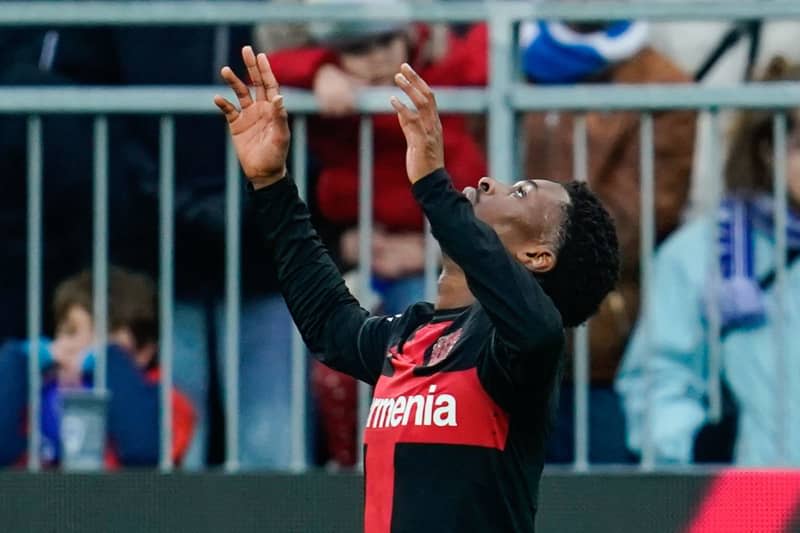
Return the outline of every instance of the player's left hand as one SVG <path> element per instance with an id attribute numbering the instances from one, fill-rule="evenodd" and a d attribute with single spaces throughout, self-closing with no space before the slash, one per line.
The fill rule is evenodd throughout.
<path id="1" fill-rule="evenodd" d="M 392 97 L 391 104 L 397 112 L 399 122 L 407 142 L 406 164 L 408 177 L 412 184 L 434 171 L 444 166 L 444 153 L 442 127 L 436 106 L 435 96 L 428 84 L 405 62 L 400 72 L 395 75 L 394 81 L 405 93 L 413 103 L 416 110 L 409 109 L 397 97 Z"/>

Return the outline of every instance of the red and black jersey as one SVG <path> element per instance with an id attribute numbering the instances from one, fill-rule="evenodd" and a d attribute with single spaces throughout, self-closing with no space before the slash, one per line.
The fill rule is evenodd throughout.
<path id="1" fill-rule="evenodd" d="M 431 304 L 419 303 L 397 317 L 370 317 L 349 292 L 310 224 L 308 212 L 289 179 L 252 193 L 266 243 L 273 253 L 282 291 L 308 347 L 326 364 L 375 386 L 365 428 L 365 529 L 366 533 L 534 532 L 538 485 L 543 465 L 545 431 L 555 397 L 564 338 L 560 315 L 532 275 L 509 255 L 492 229 L 475 217 L 468 201 L 453 189 L 443 169 L 417 181 L 412 190 L 430 222 L 432 231 L 444 253 L 462 268 L 476 303 L 464 309 L 436 310 Z"/>

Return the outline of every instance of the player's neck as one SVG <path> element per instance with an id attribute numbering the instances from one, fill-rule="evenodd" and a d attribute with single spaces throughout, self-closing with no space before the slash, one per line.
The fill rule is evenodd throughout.
<path id="1" fill-rule="evenodd" d="M 463 270 L 447 257 L 444 257 L 442 262 L 443 268 L 438 284 L 438 291 L 436 303 L 435 305 L 436 309 L 451 309 L 469 306 L 476 300 L 469 290 Z"/>

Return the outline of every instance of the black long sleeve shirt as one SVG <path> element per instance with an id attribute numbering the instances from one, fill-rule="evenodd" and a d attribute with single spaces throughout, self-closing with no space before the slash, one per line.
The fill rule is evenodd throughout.
<path id="1" fill-rule="evenodd" d="M 430 303 L 418 303 L 397 317 L 372 316 L 353 298 L 310 223 L 309 211 L 299 198 L 294 184 L 288 179 L 251 193 L 266 246 L 272 251 L 281 290 L 307 345 L 325 364 L 375 386 L 365 432 L 365 466 L 366 484 L 365 529 L 366 533 L 533 532 L 538 488 L 543 462 L 545 433 L 556 390 L 559 363 L 565 343 L 559 312 L 531 274 L 508 253 L 493 230 L 475 217 L 471 204 L 453 188 L 443 168 L 417 182 L 412 188 L 444 253 L 463 270 L 476 303 L 463 309 L 435 310 Z"/>

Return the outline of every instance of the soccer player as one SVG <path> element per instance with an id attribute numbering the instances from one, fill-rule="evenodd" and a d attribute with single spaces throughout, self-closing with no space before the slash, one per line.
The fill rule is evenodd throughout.
<path id="1" fill-rule="evenodd" d="M 412 110 L 395 98 L 391 99 L 407 141 L 406 165 L 414 196 L 424 211 L 445 256 L 436 302 L 415 304 L 400 316 L 372 316 L 352 297 L 310 223 L 308 210 L 287 175 L 286 160 L 290 134 L 283 98 L 265 55 L 244 47 L 243 58 L 255 87 L 255 98 L 228 66 L 221 73 L 238 98 L 239 108 L 219 95 L 214 100 L 225 116 L 256 207 L 266 246 L 271 249 L 284 297 L 308 347 L 327 364 L 375 387 L 365 431 L 366 533 L 533 532 L 546 433 L 555 398 L 565 344 L 564 328 L 584 323 L 613 286 L 618 274 L 618 246 L 613 222 L 593 194 L 581 183 L 560 184 L 546 180 L 522 180 L 510 187 L 485 176 L 461 194 L 453 189 L 445 168 L 441 127 L 432 89 L 405 63 L 394 80 L 415 105 Z"/>

